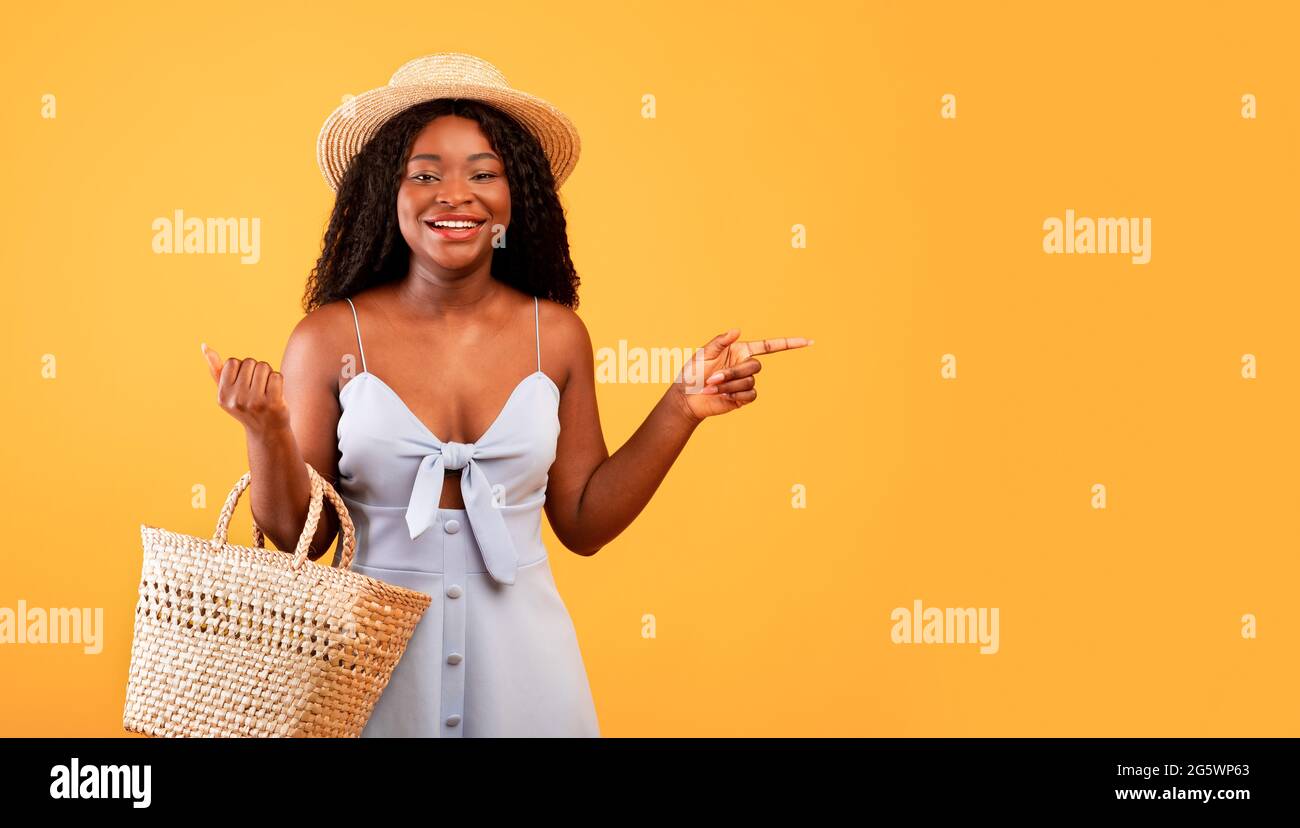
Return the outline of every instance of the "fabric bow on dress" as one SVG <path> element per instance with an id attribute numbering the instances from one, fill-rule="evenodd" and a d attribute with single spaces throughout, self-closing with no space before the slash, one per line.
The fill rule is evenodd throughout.
<path id="1" fill-rule="evenodd" d="M 474 460 L 480 451 L 474 443 L 430 442 L 429 450 L 420 463 L 406 513 L 406 521 L 413 540 L 434 524 L 438 511 L 446 471 L 461 470 L 461 490 L 469 522 L 489 573 L 500 584 L 514 584 L 518 562 L 518 554 L 500 508 L 494 502 L 491 482 Z"/>

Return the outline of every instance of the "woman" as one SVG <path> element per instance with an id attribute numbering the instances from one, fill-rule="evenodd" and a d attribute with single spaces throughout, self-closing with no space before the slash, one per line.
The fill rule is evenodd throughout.
<path id="1" fill-rule="evenodd" d="M 354 570 L 426 593 L 433 598 L 362 735 L 369 736 L 599 736 L 599 726 L 573 624 L 554 583 L 540 529 L 543 507 L 558 539 L 571 551 L 589 557 L 623 531 L 644 507 L 700 421 L 754 401 L 755 355 L 810 344 L 800 338 L 741 343 L 732 329 L 700 348 L 626 445 L 610 457 L 602 435 L 596 404 L 592 343 L 575 309 L 578 288 L 557 190 L 576 163 L 580 141 L 567 118 L 544 101 L 509 88 L 494 66 L 467 55 L 446 53 L 409 62 L 384 87 L 359 96 L 335 112 L 322 130 L 319 158 L 338 196 L 304 302 L 308 314 L 290 335 L 279 374 L 257 359 L 222 359 L 205 347 L 221 406 L 246 427 L 251 473 L 250 498 L 255 521 L 279 549 L 292 549 L 303 529 L 310 490 L 305 461 L 337 488 L 357 526 Z M 312 558 L 323 556 L 338 533 L 338 519 L 326 509 L 312 544 Z"/>

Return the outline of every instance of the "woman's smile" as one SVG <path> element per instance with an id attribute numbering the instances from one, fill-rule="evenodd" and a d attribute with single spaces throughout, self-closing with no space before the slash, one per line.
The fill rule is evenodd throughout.
<path id="1" fill-rule="evenodd" d="M 488 220 L 474 216 L 452 215 L 444 215 L 424 220 L 425 225 L 434 233 L 444 239 L 455 241 L 467 240 L 475 237 L 486 224 Z"/>

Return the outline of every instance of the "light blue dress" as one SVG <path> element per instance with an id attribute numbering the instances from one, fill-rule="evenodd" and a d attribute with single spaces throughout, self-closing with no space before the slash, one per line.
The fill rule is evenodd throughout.
<path id="1" fill-rule="evenodd" d="M 440 440 L 387 384 L 367 370 L 357 310 L 350 298 L 363 369 L 340 389 L 338 490 L 356 526 L 357 544 L 353 570 L 433 596 L 361 736 L 366 737 L 598 737 L 599 726 L 573 622 L 558 592 L 541 535 L 542 510 L 559 434 L 559 387 L 541 370 L 539 316 L 535 297 L 535 334 L 538 369 L 517 384 L 492 426 L 473 444 Z M 464 509 L 439 508 L 445 471 L 460 469 Z"/>

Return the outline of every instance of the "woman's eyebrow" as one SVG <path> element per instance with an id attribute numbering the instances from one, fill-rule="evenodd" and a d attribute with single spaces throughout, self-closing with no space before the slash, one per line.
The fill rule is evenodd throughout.
<path id="1" fill-rule="evenodd" d="M 469 155 L 466 160 L 471 162 L 477 160 L 487 158 L 500 161 L 499 157 L 490 152 L 484 152 Z M 408 159 L 408 163 L 418 160 L 425 159 L 435 161 L 441 161 L 441 155 L 424 153 L 415 155 Z"/>

